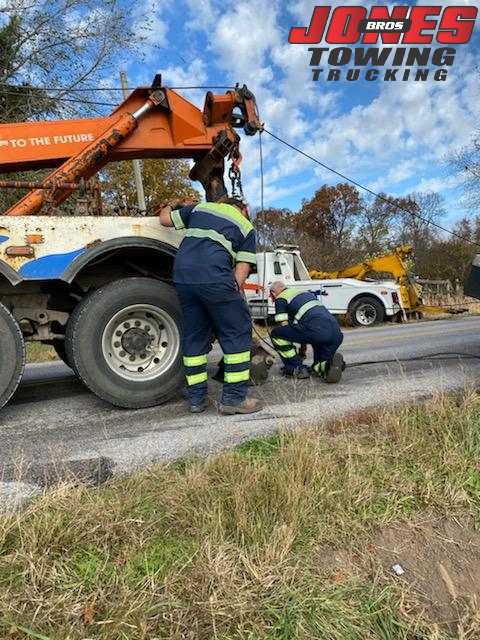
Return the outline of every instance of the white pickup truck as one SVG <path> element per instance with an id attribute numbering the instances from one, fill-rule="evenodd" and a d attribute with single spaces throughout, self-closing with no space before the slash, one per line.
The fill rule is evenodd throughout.
<path id="1" fill-rule="evenodd" d="M 362 281 L 349 278 L 341 279 L 312 280 L 298 250 L 291 247 L 280 247 L 274 251 L 257 254 L 257 273 L 252 275 L 247 281 L 252 288 L 247 289 L 246 293 L 249 306 L 254 319 L 266 319 L 275 313 L 273 301 L 268 295 L 269 285 L 276 280 L 283 280 L 287 286 L 316 292 L 327 309 L 335 315 L 346 316 L 347 322 L 352 326 L 368 326 L 395 318 L 402 312 L 399 286 L 393 281 Z M 261 290 L 264 285 L 267 292 Z M 259 287 L 256 291 L 253 286 Z"/>

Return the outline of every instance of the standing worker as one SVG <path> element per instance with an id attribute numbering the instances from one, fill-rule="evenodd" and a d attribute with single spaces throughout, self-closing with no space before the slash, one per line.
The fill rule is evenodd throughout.
<path id="1" fill-rule="evenodd" d="M 183 357 L 191 412 L 200 413 L 207 408 L 207 356 L 215 335 L 218 339 L 224 354 L 225 374 L 220 410 L 223 414 L 252 413 L 262 409 L 261 400 L 247 396 L 250 375 L 251 319 L 247 305 L 240 291 L 252 267 L 256 265 L 256 240 L 254 228 L 248 217 L 248 208 L 240 199 L 227 198 L 222 202 L 208 202 L 183 206 L 164 206 L 159 213 L 162 225 L 186 231 L 175 258 L 173 279 L 183 313 L 184 322 Z"/>
<path id="2" fill-rule="evenodd" d="M 282 323 L 271 331 L 272 342 L 283 363 L 285 375 L 302 379 L 310 377 L 310 372 L 299 356 L 293 343 L 313 345 L 314 360 L 311 372 L 330 383 L 338 383 L 345 368 L 343 356 L 337 351 L 343 341 L 343 335 L 336 319 L 317 299 L 314 293 L 286 287 L 283 281 L 276 281 L 270 286 L 270 291 L 275 303 L 275 321 Z"/>

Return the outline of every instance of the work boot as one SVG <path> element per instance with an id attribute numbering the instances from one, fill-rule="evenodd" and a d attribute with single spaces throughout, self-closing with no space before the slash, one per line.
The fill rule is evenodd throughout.
<path id="1" fill-rule="evenodd" d="M 310 374 L 309 369 L 305 366 L 301 366 L 292 369 L 284 367 L 282 371 L 283 375 L 287 377 L 290 377 L 301 380 L 302 379 L 306 379 L 310 378 Z"/>
<path id="2" fill-rule="evenodd" d="M 234 405 L 220 404 L 219 409 L 221 413 L 225 415 L 246 414 L 254 413 L 259 411 L 263 408 L 263 404 L 261 400 L 257 398 L 251 397 L 247 397 L 245 400 L 238 404 Z"/>
<path id="3" fill-rule="evenodd" d="M 207 409 L 208 405 L 208 398 L 206 397 L 200 400 L 200 401 L 193 403 L 190 404 L 190 412 L 193 413 L 201 413 L 205 411 Z"/>
<path id="4" fill-rule="evenodd" d="M 326 361 L 314 364 L 313 369 L 314 372 L 328 383 L 338 383 L 342 377 L 342 373 L 346 367 L 342 353 L 337 352 L 330 361 Z"/>

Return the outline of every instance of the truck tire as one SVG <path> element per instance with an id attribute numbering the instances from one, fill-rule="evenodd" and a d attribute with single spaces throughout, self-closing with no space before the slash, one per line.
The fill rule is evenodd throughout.
<path id="1" fill-rule="evenodd" d="M 371 296 L 363 296 L 351 302 L 348 309 L 347 318 L 347 323 L 351 326 L 371 326 L 378 323 L 382 323 L 385 318 L 385 311 L 381 302 Z"/>
<path id="2" fill-rule="evenodd" d="M 16 390 L 22 378 L 26 358 L 24 338 L 18 324 L 6 307 L 0 304 L 0 408 L 4 406 Z"/>
<path id="3" fill-rule="evenodd" d="M 142 408 L 160 404 L 172 398 L 181 387 L 184 380 L 181 351 L 181 310 L 173 287 L 154 279 L 139 277 L 118 280 L 101 287 L 81 301 L 70 318 L 66 336 L 67 353 L 71 353 L 76 372 L 90 390 L 101 398 L 114 405 L 125 408 Z"/>

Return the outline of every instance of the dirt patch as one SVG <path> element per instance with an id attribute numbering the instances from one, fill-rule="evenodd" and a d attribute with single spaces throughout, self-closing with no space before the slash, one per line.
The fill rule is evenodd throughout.
<path id="1" fill-rule="evenodd" d="M 393 579 L 400 580 L 413 589 L 425 610 L 424 615 L 433 622 L 451 627 L 464 617 L 466 611 L 480 614 L 480 533 L 474 529 L 472 520 L 465 518 L 452 520 L 428 520 L 411 525 L 399 525 L 389 527 L 379 532 L 372 543 L 370 556 L 373 570 L 383 569 L 384 574 L 391 574 Z M 396 576 L 391 567 L 396 564 L 400 565 L 404 572 L 401 576 Z"/>
<path id="2" fill-rule="evenodd" d="M 371 539 L 349 550 L 328 548 L 321 551 L 320 570 L 332 573 L 339 582 L 352 575 L 372 581 L 386 582 L 404 591 L 410 606 L 431 623 L 458 633 L 462 638 L 480 638 L 480 532 L 475 530 L 473 520 L 467 516 L 449 519 L 428 517 L 411 523 L 400 523 L 378 530 Z"/>

